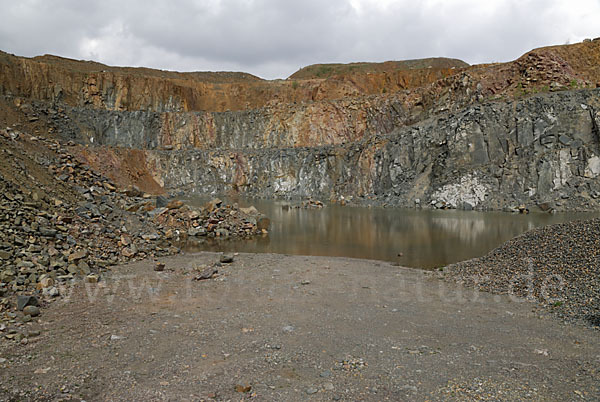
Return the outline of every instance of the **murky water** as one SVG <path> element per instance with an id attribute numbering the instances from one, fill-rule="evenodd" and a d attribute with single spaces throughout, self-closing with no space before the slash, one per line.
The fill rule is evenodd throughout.
<path id="1" fill-rule="evenodd" d="M 600 213 L 533 213 L 525 215 L 497 212 L 419 210 L 355 207 L 328 205 L 322 209 L 284 209 L 288 202 L 257 200 L 235 200 L 242 207 L 252 205 L 272 219 L 268 236 L 261 236 L 248 240 L 233 240 L 205 239 L 189 242 L 185 249 L 189 251 L 227 251 L 305 255 L 336 256 L 393 261 L 408 267 L 433 268 L 483 255 L 504 242 L 519 234 L 538 226 L 578 219 L 598 217 Z M 200 198 L 188 201 L 200 206 L 207 200 Z"/>

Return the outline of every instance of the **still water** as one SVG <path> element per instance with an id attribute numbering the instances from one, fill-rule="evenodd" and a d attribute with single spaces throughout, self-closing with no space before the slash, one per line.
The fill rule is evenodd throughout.
<path id="1" fill-rule="evenodd" d="M 525 215 L 507 213 L 446 210 L 414 210 L 410 209 L 353 207 L 327 204 L 323 209 L 309 209 L 285 208 L 290 202 L 258 200 L 236 200 L 240 207 L 254 206 L 272 220 L 269 234 L 245 240 L 202 239 L 189 242 L 184 249 L 188 251 L 234 251 L 239 252 L 329 256 L 339 256 L 390 261 L 409 267 L 433 268 L 483 255 L 513 237 L 538 226 L 578 219 L 586 219 L 600 216 L 600 213 L 533 213 Z M 194 205 L 202 206 L 206 199 L 199 198 L 186 201 Z"/>

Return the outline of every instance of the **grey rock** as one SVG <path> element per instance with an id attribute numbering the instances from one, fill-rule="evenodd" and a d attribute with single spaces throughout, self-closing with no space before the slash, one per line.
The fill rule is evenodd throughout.
<path id="1" fill-rule="evenodd" d="M 60 296 L 60 292 L 58 288 L 56 287 L 49 287 L 51 288 L 44 289 L 43 292 L 46 295 L 50 297 L 56 297 Z"/>
<path id="2" fill-rule="evenodd" d="M 206 235 L 206 231 L 204 228 L 200 227 L 193 227 L 188 230 L 188 235 L 191 236 L 204 236 Z"/>
<path id="3" fill-rule="evenodd" d="M 572 143 L 572 139 L 569 137 L 565 135 L 560 135 L 559 138 L 560 143 L 566 146 L 568 146 Z"/>
<path id="4" fill-rule="evenodd" d="M 38 300 L 35 296 L 25 295 L 18 295 L 17 298 L 17 309 L 22 312 L 24 308 L 28 306 L 39 306 L 39 304 Z"/>
<path id="5" fill-rule="evenodd" d="M 315 394 L 319 391 L 317 389 L 313 387 L 310 387 L 306 389 L 306 393 L 309 395 Z"/>
<path id="6" fill-rule="evenodd" d="M 38 230 L 41 235 L 47 237 L 55 237 L 57 233 L 57 230 L 49 228 L 41 227 Z"/>
<path id="7" fill-rule="evenodd" d="M 234 260 L 234 255 L 231 253 L 224 253 L 220 256 L 220 260 L 218 260 L 222 263 L 232 263 Z"/>
<path id="8" fill-rule="evenodd" d="M 156 197 L 155 206 L 158 208 L 164 208 L 168 205 L 169 201 L 164 196 L 160 196 L 160 195 Z"/>
<path id="9" fill-rule="evenodd" d="M 80 274 L 87 275 L 91 273 L 90 267 L 89 266 L 86 262 L 82 260 L 81 262 L 80 260 L 77 266 Z"/>
<path id="10" fill-rule="evenodd" d="M 206 280 L 210 279 L 215 275 L 218 273 L 218 269 L 214 267 L 209 267 L 205 269 L 204 269 L 201 273 L 194 278 L 197 280 Z"/>
<path id="11" fill-rule="evenodd" d="M 466 211 L 470 211 L 473 210 L 473 205 L 472 205 L 468 202 L 463 202 L 461 206 L 461 209 Z"/>

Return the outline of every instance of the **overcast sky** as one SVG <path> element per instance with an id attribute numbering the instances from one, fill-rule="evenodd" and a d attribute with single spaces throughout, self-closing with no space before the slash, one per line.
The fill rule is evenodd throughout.
<path id="1" fill-rule="evenodd" d="M 78 59 L 95 60 L 109 65 L 142 66 L 181 71 L 245 71 L 268 79 L 285 78 L 301 67 L 314 63 L 397 60 L 441 56 L 460 58 L 470 64 L 513 60 L 532 48 L 548 45 L 570 43 L 600 36 L 600 0 L 289 0 L 175 0 L 165 1 L 143 0 L 0 0 L 0 50 L 24 56 L 51 54 Z"/>

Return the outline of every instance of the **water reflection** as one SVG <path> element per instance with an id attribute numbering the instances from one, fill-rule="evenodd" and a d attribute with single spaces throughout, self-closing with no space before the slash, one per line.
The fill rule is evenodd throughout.
<path id="1" fill-rule="evenodd" d="M 330 205 L 322 209 L 284 209 L 285 202 L 258 200 L 233 200 L 243 206 L 253 205 L 271 218 L 270 235 L 246 240 L 231 240 L 201 239 L 197 242 L 188 242 L 187 251 L 229 251 L 307 255 L 339 256 L 394 261 L 404 266 L 431 268 L 483 255 L 507 240 L 534 227 L 576 219 L 592 218 L 600 215 L 596 213 L 572 213 L 519 215 L 497 212 L 411 210 L 384 208 L 345 207 Z M 188 201 L 201 206 L 207 199 L 197 198 Z"/>

